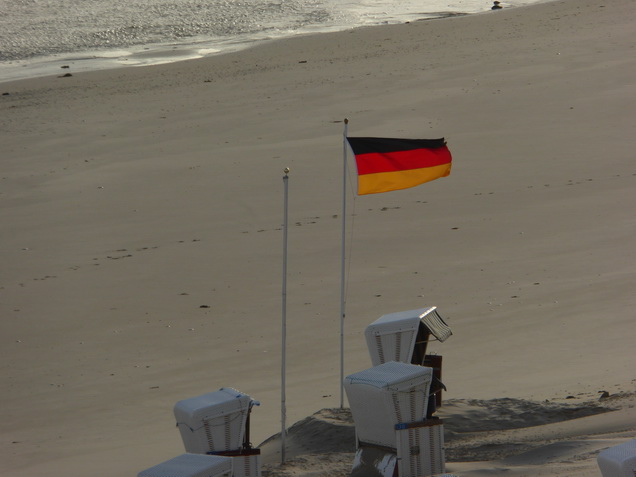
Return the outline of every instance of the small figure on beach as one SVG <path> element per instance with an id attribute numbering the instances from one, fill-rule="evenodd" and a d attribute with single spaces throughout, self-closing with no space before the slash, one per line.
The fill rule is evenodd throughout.
<path id="1" fill-rule="evenodd" d="M 504 8 L 501 6 L 499 1 L 494 1 L 494 5 L 491 8 L 491 10 L 496 10 Z"/>

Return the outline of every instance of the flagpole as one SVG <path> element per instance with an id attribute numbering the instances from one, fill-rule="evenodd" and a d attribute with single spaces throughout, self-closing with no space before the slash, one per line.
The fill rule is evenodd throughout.
<path id="1" fill-rule="evenodd" d="M 347 166 L 347 152 L 348 118 L 344 118 L 343 146 L 343 190 L 342 213 L 342 226 L 341 249 L 341 290 L 340 319 L 340 403 L 340 409 L 344 408 L 344 330 L 345 308 L 345 258 L 346 220 Z"/>
<path id="2" fill-rule="evenodd" d="M 283 265 L 282 288 L 282 319 L 281 360 L 281 464 L 285 463 L 286 418 L 286 383 L 285 379 L 286 371 L 286 331 L 287 285 L 287 243 L 288 221 L 288 178 L 289 168 L 284 169 L 285 176 L 283 177 L 284 189 L 284 215 L 283 238 Z"/>

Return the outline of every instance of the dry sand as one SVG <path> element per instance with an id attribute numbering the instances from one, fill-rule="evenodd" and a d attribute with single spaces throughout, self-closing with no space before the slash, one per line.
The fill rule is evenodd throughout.
<path id="1" fill-rule="evenodd" d="M 171 410 L 176 401 L 225 387 L 235 387 L 263 403 L 252 412 L 252 442 L 257 445 L 280 430 L 280 357 L 283 167 L 290 167 L 287 387 L 287 424 L 298 422 L 320 410 L 339 408 L 339 321 L 342 119 L 348 117 L 352 136 L 446 137 L 455 161 L 451 176 L 410 190 L 357 198 L 350 194 L 345 374 L 370 367 L 363 328 L 383 314 L 436 304 L 455 334 L 433 350 L 444 356 L 449 470 L 462 476 L 511 475 L 598 476 L 595 457 L 599 449 L 636 437 L 634 406 L 636 351 L 634 226 L 636 73 L 634 0 L 567 0 L 471 16 L 294 38 L 212 58 L 152 67 L 111 70 L 60 77 L 69 70 L 54 71 L 51 77 L 1 84 L 0 293 L 2 351 L 0 473 L 5 476 L 131 475 L 184 452 Z M 291 435 L 289 466 L 277 468 L 275 442 L 264 446 L 268 475 L 346 476 L 354 445 L 343 411 L 322 411 L 317 418 L 349 430 L 302 442 L 308 431 Z M 567 421 L 570 405 L 595 411 L 597 404 L 621 410 Z M 607 391 L 612 398 L 598 403 L 599 391 Z M 479 432 L 488 421 L 494 428 Z"/>

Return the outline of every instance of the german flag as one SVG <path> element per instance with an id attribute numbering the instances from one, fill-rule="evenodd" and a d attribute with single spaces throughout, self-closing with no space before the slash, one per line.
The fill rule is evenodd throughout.
<path id="1" fill-rule="evenodd" d="M 450 174 L 452 158 L 444 138 L 434 139 L 412 139 L 390 138 L 360 137 L 346 137 L 356 159 L 358 174 L 358 195 L 373 194 L 414 187 Z"/>

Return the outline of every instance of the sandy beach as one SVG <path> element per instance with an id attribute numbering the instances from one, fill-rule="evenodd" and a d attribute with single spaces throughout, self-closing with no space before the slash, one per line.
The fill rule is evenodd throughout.
<path id="1" fill-rule="evenodd" d="M 363 333 L 366 326 L 384 314 L 435 305 L 454 332 L 449 340 L 432 346 L 444 359 L 445 406 L 439 412 L 447 424 L 447 470 L 461 476 L 598 476 L 598 450 L 636 438 L 636 320 L 635 171 L 634 164 L 636 94 L 634 45 L 635 1 L 563 0 L 475 15 L 375 27 L 275 41 L 230 54 L 164 65 L 73 74 L 72 68 L 52 71 L 51 76 L 0 84 L 0 222 L 1 406 L 0 474 L 7 477 L 132 475 L 184 452 L 171 409 L 177 401 L 229 386 L 261 402 L 252 412 L 251 435 L 255 446 L 280 432 L 281 314 L 283 169 L 289 167 L 289 227 L 287 311 L 287 424 L 292 427 L 288 464 L 280 468 L 276 438 L 263 445 L 264 473 L 269 476 L 347 476 L 356 445 L 348 410 L 340 408 L 340 245 L 342 194 L 343 118 L 349 118 L 349 135 L 446 139 L 454 158 L 451 176 L 409 190 L 355 197 L 355 166 L 349 166 L 345 374 L 371 367 Z"/>

